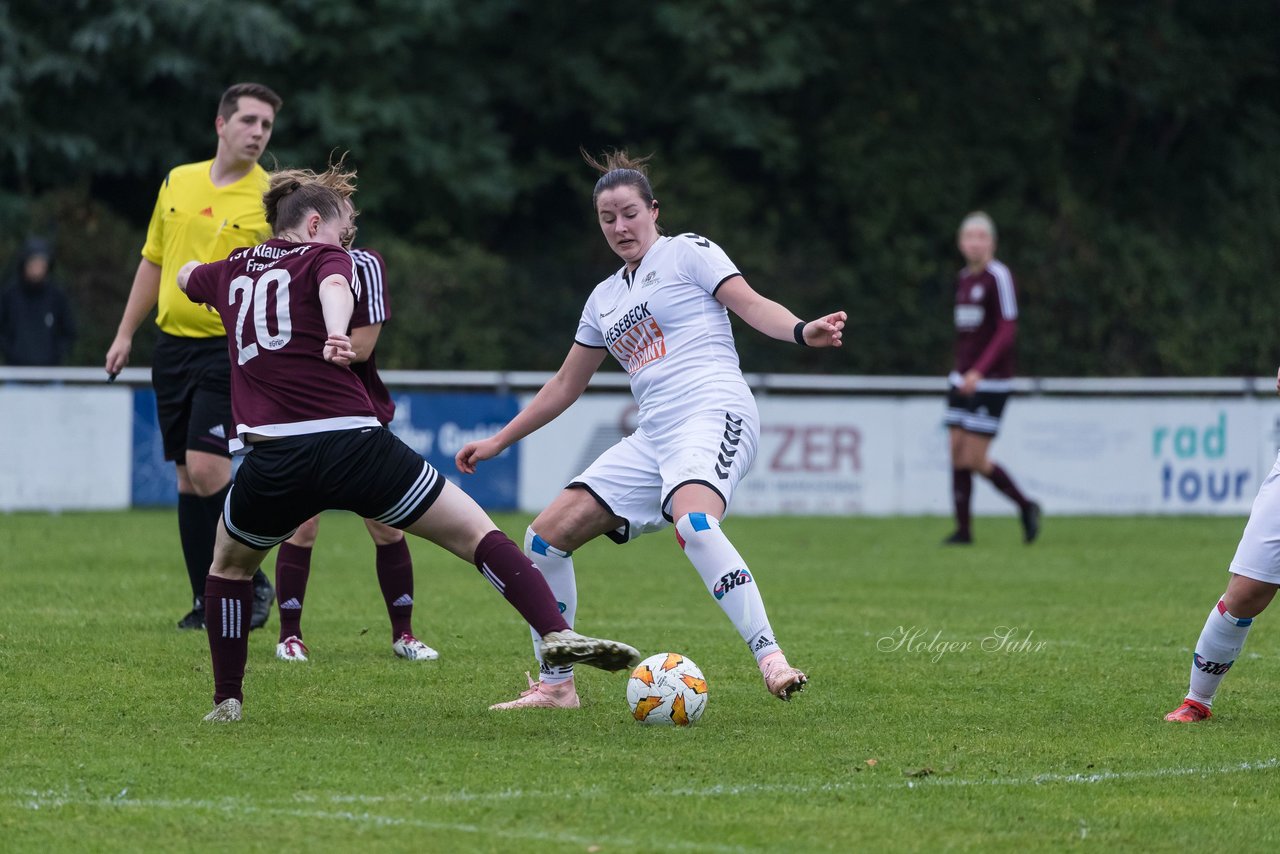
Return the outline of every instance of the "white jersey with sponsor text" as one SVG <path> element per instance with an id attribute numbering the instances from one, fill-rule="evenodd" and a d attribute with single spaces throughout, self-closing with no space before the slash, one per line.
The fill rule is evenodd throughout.
<path id="1" fill-rule="evenodd" d="M 720 407 L 751 393 L 742 375 L 726 308 L 713 296 L 720 285 L 739 272 L 720 246 L 694 233 L 658 238 L 631 275 L 623 268 L 595 287 L 584 309 L 574 341 L 591 348 L 607 348 L 629 374 L 632 391 L 639 406 L 639 426 L 648 432 L 672 424 L 693 411 Z"/>

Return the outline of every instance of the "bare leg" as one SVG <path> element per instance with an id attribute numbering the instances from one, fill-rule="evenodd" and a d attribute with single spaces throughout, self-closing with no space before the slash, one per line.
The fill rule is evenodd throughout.
<path id="1" fill-rule="evenodd" d="M 1275 585 L 1232 573 L 1227 589 L 1222 598 L 1224 605 L 1231 614 L 1239 618 L 1253 618 L 1261 614 L 1271 602 L 1280 588 Z"/>

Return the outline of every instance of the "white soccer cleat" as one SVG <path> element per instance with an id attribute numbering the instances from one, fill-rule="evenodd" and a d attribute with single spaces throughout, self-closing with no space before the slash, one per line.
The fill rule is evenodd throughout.
<path id="1" fill-rule="evenodd" d="M 634 648 L 621 642 L 584 636 L 570 629 L 546 634 L 541 641 L 541 656 L 544 663 L 553 667 L 580 663 L 608 671 L 617 671 L 632 668 L 641 661 L 640 653 Z"/>
<path id="2" fill-rule="evenodd" d="M 298 636 L 289 636 L 283 641 L 277 644 L 276 657 L 281 660 L 307 662 L 309 650 Z"/>
<path id="3" fill-rule="evenodd" d="M 217 722 L 239 722 L 242 718 L 242 705 L 240 701 L 233 698 L 228 698 L 217 705 L 209 714 L 204 717 L 204 721 Z"/>
<path id="4" fill-rule="evenodd" d="M 439 658 L 439 653 L 409 633 L 403 633 L 392 645 L 395 655 L 403 659 L 418 661 L 435 660 Z"/>

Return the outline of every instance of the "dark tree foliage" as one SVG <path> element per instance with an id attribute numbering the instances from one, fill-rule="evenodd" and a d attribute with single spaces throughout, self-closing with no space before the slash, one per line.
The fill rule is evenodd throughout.
<path id="1" fill-rule="evenodd" d="M 617 265 L 597 231 L 589 200 L 594 177 L 577 153 L 619 146 L 654 155 L 651 171 L 668 232 L 702 232 L 723 245 L 755 286 L 806 316 L 843 306 L 852 314 L 846 350 L 838 355 L 808 352 L 743 331 L 738 339 L 747 369 L 936 374 L 948 366 L 955 227 L 966 210 L 985 207 L 1001 226 L 1001 256 L 1016 273 L 1022 296 L 1021 366 L 1032 374 L 1252 374 L 1269 371 L 1280 354 L 1269 308 L 1280 280 L 1280 15 L 1269 1 L 1098 3 L 1093 0 L 849 0 L 664 0 L 635 7 L 625 19 L 598 3 L 507 0 L 229 0 L 211 5 L 172 0 L 0 2 L 0 251 L 9 254 L 26 231 L 57 231 L 60 269 L 85 317 L 76 362 L 99 363 L 124 302 L 157 185 L 170 165 L 212 155 L 215 98 L 232 81 L 256 78 L 286 98 L 267 162 L 317 166 L 344 150 L 361 172 L 362 241 L 383 250 L 391 266 L 395 318 L 385 332 L 383 365 L 426 368 L 554 368 L 568 347 L 586 294 Z"/>

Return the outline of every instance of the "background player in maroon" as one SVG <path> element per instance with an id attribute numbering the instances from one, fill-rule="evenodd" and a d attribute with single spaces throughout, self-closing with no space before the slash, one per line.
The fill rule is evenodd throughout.
<path id="1" fill-rule="evenodd" d="M 386 285 L 386 266 L 380 254 L 370 249 L 350 249 L 360 287 L 349 330 L 354 357 L 350 367 L 364 385 L 379 421 L 386 427 L 395 415 L 395 405 L 376 368 L 376 347 L 382 326 L 390 317 L 390 302 Z M 423 661 L 438 659 L 438 652 L 415 637 L 412 626 L 414 583 L 412 557 L 403 532 L 367 518 L 365 524 L 375 545 L 375 562 L 378 581 L 390 619 L 393 652 L 403 659 Z M 280 545 L 276 563 L 276 589 L 280 618 L 279 640 L 276 653 L 278 658 L 289 661 L 306 661 L 309 651 L 302 638 L 301 622 L 319 521 L 318 515 L 303 523 L 290 539 Z"/>
<path id="2" fill-rule="evenodd" d="M 955 365 L 949 377 L 950 388 L 944 422 L 949 428 L 956 530 L 945 542 L 950 545 L 972 543 L 971 518 L 972 474 L 978 472 L 1018 505 L 1026 543 L 1036 539 L 1040 525 L 1040 506 L 1023 495 L 1007 472 L 987 455 L 1012 389 L 1018 310 L 1014 281 L 1007 267 L 995 259 L 996 227 L 988 215 L 980 211 L 968 214 L 961 223 L 956 242 L 967 263 L 957 279 L 955 311 Z"/>
<path id="3" fill-rule="evenodd" d="M 348 367 L 356 354 L 347 333 L 359 284 L 350 255 L 344 249 L 354 234 L 354 213 L 347 199 L 329 185 L 341 169 L 331 166 L 327 179 L 299 169 L 273 175 L 264 202 L 274 238 L 259 246 L 238 250 L 221 263 L 184 265 L 178 281 L 190 299 L 216 309 L 226 329 L 232 368 L 231 394 L 236 430 L 232 450 L 250 449 L 226 500 L 205 590 L 206 619 L 215 685 L 214 708 L 206 720 L 240 720 L 253 570 L 271 547 L 288 538 L 301 523 L 325 509 L 345 509 L 427 538 L 474 564 L 535 630 L 544 633 L 544 655 L 560 664 L 578 661 L 618 670 L 638 662 L 638 652 L 625 644 L 581 636 L 569 629 L 541 573 L 470 498 L 379 423 L 365 387 Z"/>

